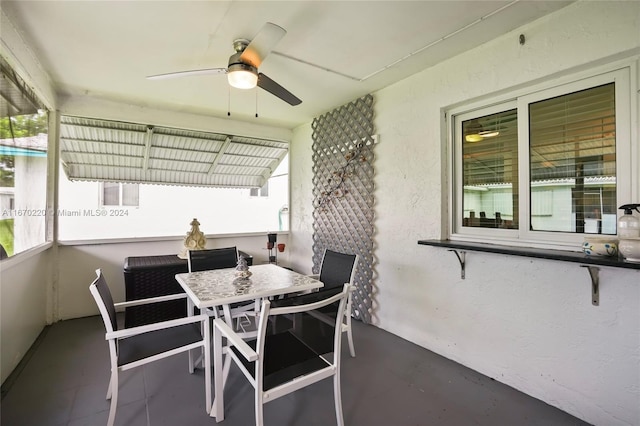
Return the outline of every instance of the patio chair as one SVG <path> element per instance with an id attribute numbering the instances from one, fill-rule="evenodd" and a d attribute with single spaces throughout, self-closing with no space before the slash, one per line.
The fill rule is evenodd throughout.
<path id="1" fill-rule="evenodd" d="M 238 255 L 237 247 L 228 247 L 223 248 L 200 250 L 188 250 L 188 264 L 189 272 L 196 272 L 201 271 L 237 267 Z M 252 311 L 255 313 L 259 307 L 259 301 L 253 302 L 243 302 L 231 305 L 229 315 L 236 320 L 238 329 L 246 328 L 253 324 L 249 316 Z M 218 308 L 214 308 L 206 311 L 209 315 L 217 318 L 221 316 Z M 254 337 L 255 333 L 249 333 L 247 337 Z"/>
<path id="2" fill-rule="evenodd" d="M 324 286 L 315 292 L 299 295 L 290 296 L 273 302 L 273 307 L 280 307 L 310 303 L 319 298 L 338 293 L 344 284 L 354 285 L 355 273 L 359 259 L 358 254 L 347 254 L 325 249 L 322 262 L 320 268 L 320 273 L 310 276 L 323 282 Z M 355 357 L 355 349 L 353 341 L 351 322 L 352 302 L 352 298 L 350 294 L 347 304 L 343 320 L 342 331 L 347 334 L 350 353 L 351 357 Z M 328 314 L 327 319 L 333 316 L 334 312 L 337 308 L 336 304 L 328 306 L 322 312 Z"/>
<path id="3" fill-rule="evenodd" d="M 224 393 L 223 354 L 226 350 L 227 356 L 234 361 L 254 388 L 256 426 L 263 426 L 263 407 L 266 403 L 329 377 L 333 377 L 333 382 L 336 416 L 338 426 L 344 425 L 342 409 L 340 379 L 341 341 L 341 328 L 335 326 L 343 316 L 352 287 L 346 283 L 341 292 L 321 298 L 312 303 L 271 309 L 271 301 L 263 300 L 260 312 L 257 339 L 245 341 L 239 336 L 221 319 L 214 319 L 214 370 L 215 398 L 212 414 L 216 417 L 217 422 L 224 420 Z M 266 333 L 269 320 L 281 315 L 294 316 L 293 327 L 277 333 Z M 335 303 L 338 304 L 332 326 L 318 319 L 318 310 Z M 224 337 L 229 347 L 222 347 Z"/>
<path id="4" fill-rule="evenodd" d="M 98 307 L 106 329 L 105 338 L 108 342 L 111 362 L 111 374 L 106 398 L 111 400 L 107 426 L 113 426 L 116 413 L 119 383 L 118 378 L 119 372 L 127 370 L 177 354 L 201 347 L 204 352 L 205 408 L 208 414 L 211 407 L 211 376 L 210 372 L 211 356 L 211 348 L 209 316 L 204 315 L 192 316 L 129 328 L 117 329 L 116 308 L 146 304 L 186 297 L 186 294 L 178 294 L 118 303 L 114 303 L 102 271 L 98 268 L 96 278 L 89 287 Z M 194 368 L 192 356 L 189 352 L 189 372 L 193 374 Z"/>
<path id="5" fill-rule="evenodd" d="M 236 267 L 238 260 L 238 252 L 236 247 L 228 247 L 223 248 L 200 250 L 188 250 L 188 262 L 189 272 L 227 268 L 232 268 Z"/>

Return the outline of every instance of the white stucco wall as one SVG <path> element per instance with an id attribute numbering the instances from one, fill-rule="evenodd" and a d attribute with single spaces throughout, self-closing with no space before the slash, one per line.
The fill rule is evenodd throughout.
<path id="1" fill-rule="evenodd" d="M 0 265 L 0 345 L 1 379 L 3 383 L 34 342 L 46 324 L 47 309 L 46 304 L 48 290 L 52 285 L 51 249 L 30 255 L 27 259 L 20 261 L 13 259 L 4 260 Z"/>
<path id="2" fill-rule="evenodd" d="M 461 363 L 594 424 L 607 426 L 640 424 L 640 271 L 601 268 L 600 307 L 591 306 L 590 283 L 588 272 L 577 264 L 484 253 L 467 253 L 466 280 L 461 280 L 457 257 L 443 249 L 416 245 L 418 240 L 445 238 L 447 155 L 443 134 L 443 108 L 479 97 L 556 78 L 557 73 L 580 70 L 638 53 L 640 45 L 640 2 L 580 2 L 374 94 L 376 131 L 381 142 L 376 146 L 376 239 L 375 323 L 382 328 Z M 311 269 L 312 219 L 311 181 L 312 177 L 311 135 L 310 124 L 294 130 L 291 165 L 293 265 Z M 638 108 L 634 109 L 634 154 L 638 155 Z M 522 47 L 518 44 L 518 34 L 524 33 L 528 42 Z M 637 181 L 634 185 L 636 198 L 640 199 Z"/>
<path id="3" fill-rule="evenodd" d="M 313 253 L 312 249 L 313 243 L 313 215 L 312 153 L 312 134 L 311 125 L 300 127 L 294 130 L 292 143 L 290 147 L 290 214 L 291 225 L 290 244 L 295 250 L 291 260 L 294 269 L 300 272 L 311 274 L 313 263 L 312 259 Z"/>

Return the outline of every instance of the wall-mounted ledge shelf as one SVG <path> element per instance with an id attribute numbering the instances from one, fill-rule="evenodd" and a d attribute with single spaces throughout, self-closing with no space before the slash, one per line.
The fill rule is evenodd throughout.
<path id="1" fill-rule="evenodd" d="M 483 243 L 468 242 L 445 240 L 419 240 L 417 244 L 447 248 L 454 252 L 461 266 L 461 278 L 465 280 L 465 255 L 466 251 L 472 251 L 494 253 L 519 256 L 578 263 L 587 268 L 591 279 L 591 299 L 594 306 L 599 306 L 599 266 L 622 268 L 640 270 L 640 263 L 632 263 L 613 257 L 597 257 L 587 256 L 583 253 L 554 250 L 523 247 L 516 247 Z"/>
<path id="2" fill-rule="evenodd" d="M 569 252 L 557 250 L 529 248 L 527 247 L 516 247 L 483 243 L 466 242 L 447 240 L 419 240 L 417 244 L 442 247 L 464 251 L 477 251 L 537 258 L 553 260 L 565 261 L 589 265 L 593 265 L 614 267 L 640 270 L 640 263 L 636 263 L 626 262 L 615 257 L 593 256 L 587 256 L 580 252 Z"/>

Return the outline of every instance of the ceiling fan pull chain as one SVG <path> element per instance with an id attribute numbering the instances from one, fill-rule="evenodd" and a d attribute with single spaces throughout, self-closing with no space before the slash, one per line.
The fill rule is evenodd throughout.
<path id="1" fill-rule="evenodd" d="M 226 86 L 228 87 L 228 111 L 227 115 L 229 116 L 231 115 L 230 110 L 230 92 L 231 94 L 230 86 Z"/>
<path id="2" fill-rule="evenodd" d="M 256 108 L 255 117 L 258 118 L 258 91 L 256 87 L 255 92 L 255 106 Z"/>

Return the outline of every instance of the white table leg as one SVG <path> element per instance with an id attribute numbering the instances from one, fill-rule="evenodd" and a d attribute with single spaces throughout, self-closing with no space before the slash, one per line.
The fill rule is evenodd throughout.
<path id="1" fill-rule="evenodd" d="M 216 422 L 224 421 L 224 389 L 230 370 L 231 360 L 228 354 L 224 357 L 224 364 L 222 361 L 223 356 L 228 352 L 228 347 L 222 347 L 222 337 L 214 326 L 214 377 L 215 389 L 214 400 L 211 411 L 210 416 L 216 418 Z M 229 326 L 233 328 L 233 320 L 231 316 L 229 305 L 223 305 L 223 310 L 225 321 Z M 222 348 L 222 354 L 215 353 L 216 348 Z"/>
<path id="2" fill-rule="evenodd" d="M 193 351 L 194 350 L 190 350 L 188 351 L 189 363 L 189 373 L 191 374 L 194 372 L 195 366 Z M 190 298 L 187 297 L 187 316 L 191 318 L 194 314 L 194 305 Z"/>
<path id="3" fill-rule="evenodd" d="M 224 420 L 224 381 L 224 375 L 222 371 L 222 361 L 223 355 L 222 340 L 222 336 L 218 328 L 214 326 L 213 334 L 214 358 L 214 389 L 215 387 L 214 399 L 210 415 L 211 417 L 215 417 L 217 422 Z"/>

